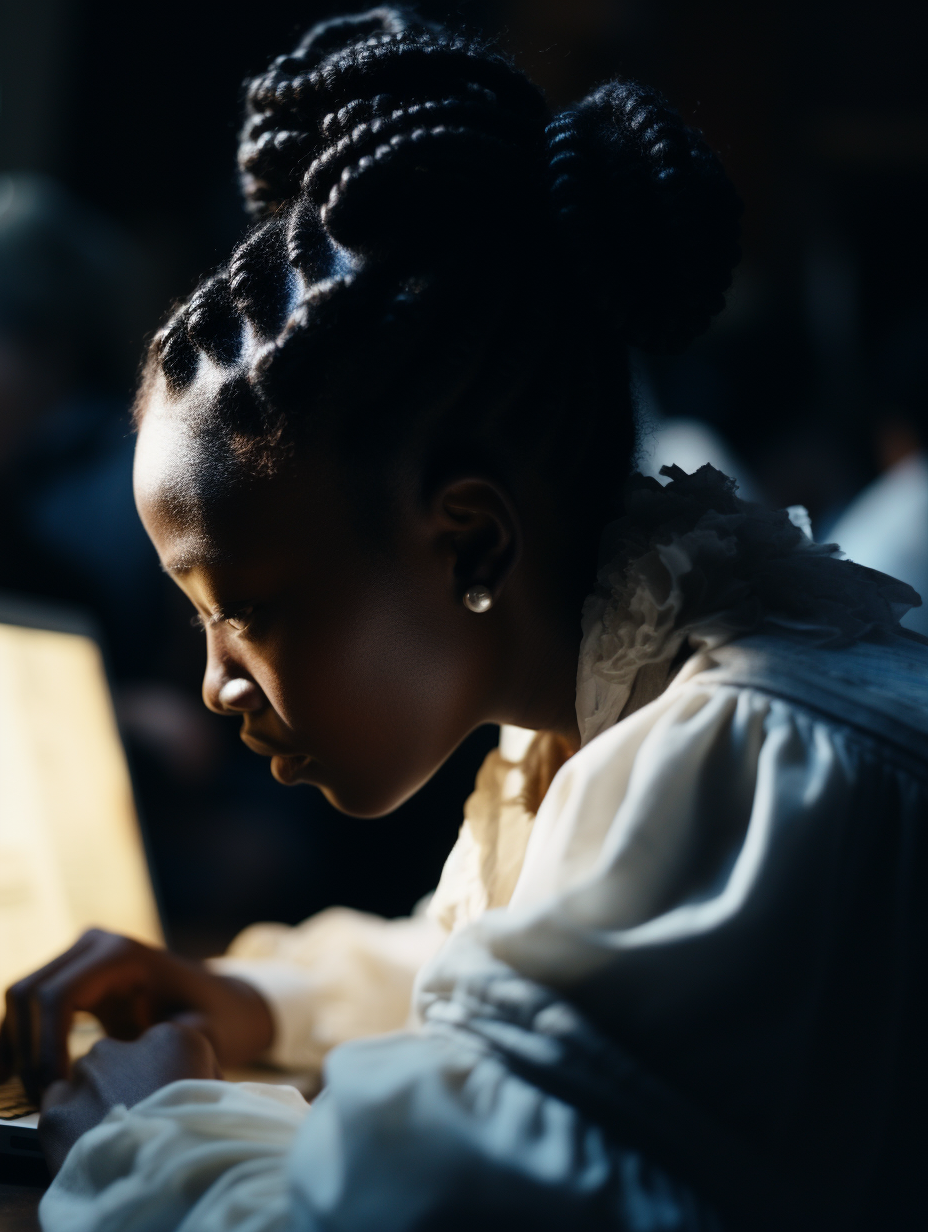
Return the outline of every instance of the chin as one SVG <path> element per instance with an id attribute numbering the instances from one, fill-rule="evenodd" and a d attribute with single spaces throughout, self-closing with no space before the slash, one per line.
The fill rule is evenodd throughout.
<path id="1" fill-rule="evenodd" d="M 370 820 L 385 817 L 392 813 L 411 797 L 416 791 L 398 795 L 391 795 L 380 792 L 367 793 L 356 788 L 346 791 L 341 791 L 330 786 L 318 785 L 322 793 L 331 805 L 345 815 L 359 819 Z"/>
<path id="2" fill-rule="evenodd" d="M 310 782 L 320 790 L 331 805 L 345 815 L 356 818 L 370 820 L 388 816 L 404 804 L 424 786 L 438 766 L 426 775 L 409 780 L 386 779 L 373 773 L 367 779 L 355 769 L 350 769 L 342 776 L 331 772 L 314 779 L 308 774 L 303 781 Z"/>
<path id="3" fill-rule="evenodd" d="M 370 767 L 365 775 L 364 768 L 356 764 L 340 771 L 331 764 L 324 765 L 312 758 L 273 758 L 271 767 L 274 777 L 288 785 L 303 784 L 316 787 L 333 807 L 345 815 L 359 819 L 376 819 L 390 815 L 418 792 L 439 768 L 440 762 L 422 773 L 422 766 L 417 767 L 406 777 L 384 774 L 381 767 Z"/>
<path id="4" fill-rule="evenodd" d="M 361 819 L 373 819 L 390 814 L 418 790 L 418 785 L 408 792 L 397 792 L 381 786 L 366 785 L 354 775 L 346 788 L 332 783 L 316 761 L 294 757 L 274 756 L 270 765 L 272 776 L 284 786 L 308 785 L 317 788 L 336 809 L 347 815 Z"/>

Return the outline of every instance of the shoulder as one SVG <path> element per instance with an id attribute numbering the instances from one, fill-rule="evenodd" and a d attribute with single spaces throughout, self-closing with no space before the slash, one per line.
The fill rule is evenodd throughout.
<path id="1" fill-rule="evenodd" d="M 843 650 L 805 649 L 785 637 L 753 637 L 692 657 L 663 695 L 593 739 L 559 771 L 538 814 L 513 904 L 529 906 L 593 878 L 608 857 L 622 885 L 620 898 L 629 910 L 627 919 L 640 922 L 662 902 L 687 896 L 692 869 L 719 868 L 762 813 L 777 828 L 785 818 L 803 815 L 809 823 L 819 811 L 840 819 L 854 812 L 854 800 L 867 783 L 879 792 L 883 774 L 902 774 L 925 785 L 928 752 L 928 645 L 900 638 L 887 645 L 861 643 Z"/>
<path id="2" fill-rule="evenodd" d="M 928 641 L 913 633 L 898 633 L 834 648 L 810 644 L 797 638 L 763 635 L 744 638 L 693 659 L 687 674 L 686 686 L 696 691 L 752 689 L 816 716 L 820 721 L 855 730 L 863 737 L 894 747 L 917 758 L 928 760 Z"/>

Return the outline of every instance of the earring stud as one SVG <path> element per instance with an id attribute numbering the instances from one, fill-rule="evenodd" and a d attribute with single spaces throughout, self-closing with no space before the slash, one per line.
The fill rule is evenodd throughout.
<path id="1" fill-rule="evenodd" d="M 493 605 L 493 597 L 490 591 L 486 586 L 478 584 L 470 588 L 465 592 L 463 600 L 466 607 L 471 611 L 478 614 L 486 612 Z"/>

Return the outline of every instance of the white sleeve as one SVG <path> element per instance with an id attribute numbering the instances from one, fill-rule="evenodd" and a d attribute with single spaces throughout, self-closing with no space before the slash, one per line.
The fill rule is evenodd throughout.
<path id="1" fill-rule="evenodd" d="M 266 1059 L 285 1068 L 316 1070 L 331 1047 L 352 1039 L 399 1029 L 409 1021 L 412 985 L 419 968 L 438 950 L 448 934 L 433 919 L 420 915 L 390 921 L 344 908 L 331 908 L 292 928 L 277 924 L 258 924 L 244 931 L 233 943 L 225 957 L 210 960 L 210 966 L 219 973 L 236 976 L 254 986 L 269 1004 L 275 1023 L 275 1039 Z"/>
<path id="2" fill-rule="evenodd" d="M 292 1225 L 286 1182 L 287 1161 L 296 1134 L 310 1107 L 296 1090 L 286 1087 L 190 1080 L 169 1085 L 129 1110 L 116 1106 L 101 1125 L 79 1138 L 39 1206 L 43 1232 L 280 1232 Z"/>
<path id="3" fill-rule="evenodd" d="M 565 1100 L 553 1096 L 511 1070 L 500 1055 L 463 1039 L 460 1034 L 427 1033 L 356 1042 L 334 1052 L 326 1065 L 326 1087 L 298 1135 L 290 1166 L 294 1229 L 306 1232 L 409 1232 L 419 1229 L 478 1229 L 493 1232 L 530 1228 L 535 1232 L 599 1232 L 606 1227 L 618 1232 L 718 1232 L 712 1216 L 705 1219 L 692 1193 Z"/>
<path id="4" fill-rule="evenodd" d="M 423 980 L 426 1030 L 346 1043 L 326 1061 L 326 1083 L 307 1118 L 295 1104 L 282 1111 L 261 1088 L 229 1088 L 220 1083 L 179 1083 L 108 1121 L 79 1140 L 43 1202 L 44 1232 L 408 1232 L 428 1228 L 532 1229 L 537 1232 L 659 1228 L 666 1232 L 703 1232 L 717 1226 L 688 1191 L 643 1156 L 634 1132 L 619 1133 L 625 1092 L 605 1118 L 584 1113 L 553 1042 L 516 1016 L 500 1024 L 508 1036 L 518 1030 L 536 1068 L 547 1066 L 556 1083 L 535 1082 L 507 1059 L 513 1048 L 478 1038 L 467 980 L 480 981 L 491 957 L 471 940 L 485 934 L 498 953 L 506 940 L 518 959 L 510 967 L 560 963 L 551 978 L 583 969 L 604 930 L 586 928 L 588 914 L 607 909 L 630 918 L 610 919 L 606 940 L 668 903 L 673 913 L 693 850 L 694 835 L 708 828 L 714 849 L 737 852 L 770 802 L 834 800 L 817 737 L 809 742 L 806 722 L 757 694 L 693 689 L 621 724 L 574 759 L 557 778 L 531 841 L 521 908 L 490 913 L 452 938 Z M 685 1026 L 699 972 L 685 954 L 672 979 L 653 980 L 657 1026 Z M 307 939 L 307 990 L 318 960 L 334 964 L 320 917 L 284 936 Z M 622 966 L 616 964 L 601 989 L 610 1002 L 621 1002 Z M 559 904 L 583 890 L 567 915 Z M 666 1002 L 677 995 L 680 1012 L 666 1013 Z M 619 883 L 619 898 L 599 888 Z M 627 1004 L 641 1003 L 637 985 Z M 684 1033 L 680 1053 L 693 1043 Z M 459 1025 L 448 1015 L 461 1008 Z"/>
<path id="5" fill-rule="evenodd" d="M 407 1232 L 427 1228 L 533 1229 L 537 1232 L 598 1232 L 603 1226 L 626 1232 L 658 1227 L 664 1232 L 710 1232 L 691 1195 L 638 1153 L 627 1150 L 569 1104 L 543 1092 L 510 1071 L 500 1058 L 475 1045 L 437 1035 L 400 1034 L 343 1046 L 327 1061 L 326 1088 L 306 1117 L 307 1106 L 292 1089 L 193 1081 L 175 1083 L 127 1111 L 121 1107 L 78 1141 L 40 1204 L 43 1232 L 374 1232 Z"/>

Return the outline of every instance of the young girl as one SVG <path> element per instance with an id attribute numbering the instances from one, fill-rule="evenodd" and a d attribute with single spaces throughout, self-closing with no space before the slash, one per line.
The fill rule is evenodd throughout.
<path id="1" fill-rule="evenodd" d="M 34 1089 L 65 1076 L 64 1038 L 74 1008 L 92 1009 L 112 1035 L 46 1093 L 42 1131 L 58 1176 L 42 1203 L 45 1230 L 534 1229 L 918 1228 L 928 1219 L 916 1130 L 924 1102 L 928 650 L 896 625 L 915 593 L 812 544 L 790 518 L 742 503 L 718 471 L 669 472 L 666 486 L 636 477 L 627 347 L 678 348 L 719 310 L 736 256 L 737 198 L 710 152 L 652 90 L 614 82 L 553 119 L 536 89 L 497 54 L 387 9 L 320 26 L 251 86 L 240 164 L 256 227 L 155 339 L 138 403 L 137 503 L 164 565 L 195 605 L 207 634 L 206 704 L 241 719 L 243 737 L 283 783 L 314 783 L 344 812 L 377 817 L 407 799 L 479 723 L 525 728 L 489 760 L 423 930 L 446 940 L 418 977 L 414 1027 L 334 1049 L 312 1109 L 290 1088 L 222 1083 L 219 1066 L 307 1052 L 318 1007 L 293 934 L 264 938 L 265 960 L 214 971 L 96 933 L 9 993 L 3 1048 Z M 406 923 L 410 969 L 432 943 Z"/>

